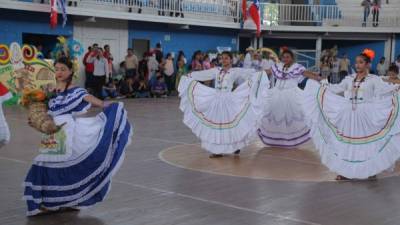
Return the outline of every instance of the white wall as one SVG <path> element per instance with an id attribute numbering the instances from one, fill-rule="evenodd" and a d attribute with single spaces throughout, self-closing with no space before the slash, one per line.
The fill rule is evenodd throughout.
<path id="1" fill-rule="evenodd" d="M 124 60 L 128 46 L 128 22 L 121 20 L 116 20 L 104 19 L 96 18 L 96 22 L 92 22 L 74 21 L 74 39 L 79 40 L 83 45 L 85 49 L 85 53 L 88 47 L 94 43 L 98 43 L 102 47 L 107 44 L 110 45 L 111 51 L 114 58 L 114 62 L 113 63 L 115 68 L 119 68 L 119 63 Z M 82 64 L 82 56 L 80 60 L 81 81 L 82 85 L 84 81 L 84 68 Z"/>

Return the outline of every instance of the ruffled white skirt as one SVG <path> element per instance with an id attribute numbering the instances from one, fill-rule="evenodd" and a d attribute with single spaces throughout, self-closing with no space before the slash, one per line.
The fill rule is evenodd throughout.
<path id="1" fill-rule="evenodd" d="M 263 116 L 260 128 L 258 134 L 263 143 L 270 146 L 285 147 L 294 147 L 304 143 L 310 139 L 309 133 L 310 131 L 304 120 L 305 118 L 303 110 L 301 106 L 302 98 L 302 90 L 297 87 L 297 85 L 292 88 L 280 89 L 277 86 L 269 90 L 266 99 L 264 116 Z"/>
<path id="2" fill-rule="evenodd" d="M 392 96 L 386 96 L 381 98 L 377 98 L 369 102 L 354 105 L 348 100 L 343 97 L 330 92 L 327 88 L 314 81 L 308 81 L 304 94 L 304 103 L 303 107 L 307 116 L 307 121 L 311 129 L 311 133 L 313 141 L 321 156 L 322 162 L 325 165 L 331 170 L 345 177 L 363 179 L 377 174 L 391 168 L 400 157 L 400 136 L 399 103 L 399 97 L 397 93 Z"/>
<path id="3" fill-rule="evenodd" d="M 269 85 L 268 77 L 264 73 L 259 73 L 253 75 L 249 80 L 242 83 L 232 92 L 221 91 L 203 85 L 197 81 L 186 77 L 182 77 L 178 89 L 181 100 L 180 108 L 184 114 L 183 121 L 201 141 L 202 148 L 214 154 L 229 154 L 248 145 L 255 137 L 262 115 L 265 95 Z"/>

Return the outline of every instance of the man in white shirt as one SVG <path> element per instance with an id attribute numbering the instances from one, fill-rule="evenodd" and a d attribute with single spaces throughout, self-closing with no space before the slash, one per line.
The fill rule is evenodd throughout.
<path id="1" fill-rule="evenodd" d="M 385 58 L 386 57 L 383 57 L 379 60 L 381 61 L 377 64 L 376 71 L 377 75 L 382 76 L 386 76 L 387 70 L 387 64 Z"/>
<path id="2" fill-rule="evenodd" d="M 93 79 L 93 86 L 94 96 L 100 99 L 104 99 L 102 95 L 102 89 L 105 84 L 106 84 L 107 76 L 109 76 L 110 72 L 109 71 L 109 65 L 107 59 L 104 57 L 102 49 L 97 49 L 87 59 L 87 63 L 92 63 L 94 64 Z"/>

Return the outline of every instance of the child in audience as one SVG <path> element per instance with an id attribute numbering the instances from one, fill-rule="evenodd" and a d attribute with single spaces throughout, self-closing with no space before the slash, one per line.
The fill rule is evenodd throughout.
<path id="1" fill-rule="evenodd" d="M 163 97 L 167 97 L 168 90 L 167 87 L 166 83 L 165 83 L 162 75 L 157 72 L 157 75 L 156 80 L 152 86 L 151 87 L 151 93 L 153 97 L 158 97 L 156 98 Z"/>
<path id="2" fill-rule="evenodd" d="M 102 93 L 103 98 L 116 98 L 118 95 L 116 83 L 116 80 L 112 80 L 103 86 Z"/>

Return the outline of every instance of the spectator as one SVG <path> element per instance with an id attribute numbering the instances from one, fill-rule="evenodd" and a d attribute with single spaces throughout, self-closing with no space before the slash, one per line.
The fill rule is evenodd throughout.
<path id="1" fill-rule="evenodd" d="M 218 66 L 218 62 L 217 58 L 216 58 L 212 59 L 212 60 L 210 64 L 211 68 L 214 68 Z"/>
<path id="2" fill-rule="evenodd" d="M 127 56 L 125 58 L 125 64 L 126 74 L 126 78 L 134 78 L 137 76 L 138 64 L 138 59 L 136 55 L 134 53 L 132 48 L 128 48 L 127 52 Z"/>
<path id="3" fill-rule="evenodd" d="M 156 59 L 159 64 L 161 64 L 162 60 L 163 62 L 163 56 L 164 58 L 163 52 L 161 46 L 161 45 L 162 44 L 158 43 L 157 42 L 156 47 L 154 50 L 154 54 L 155 52 Z"/>
<path id="4" fill-rule="evenodd" d="M 333 56 L 331 62 L 331 82 L 335 84 L 340 82 L 339 67 L 340 67 L 339 63 L 340 65 L 339 61 L 336 56 Z"/>
<path id="5" fill-rule="evenodd" d="M 110 80 L 107 84 L 103 86 L 102 93 L 103 99 L 110 98 L 116 98 L 118 95 L 116 83 L 118 81 L 114 80 Z"/>
<path id="6" fill-rule="evenodd" d="M 135 89 L 135 97 L 138 98 L 146 98 L 150 97 L 149 89 L 147 84 L 147 80 L 144 77 L 140 76 L 139 79 L 137 87 Z"/>
<path id="7" fill-rule="evenodd" d="M 126 73 L 125 62 L 126 61 L 122 61 L 119 65 L 119 70 L 118 68 L 117 77 L 119 78 L 117 78 L 119 81 L 125 78 Z"/>
<path id="8" fill-rule="evenodd" d="M 92 92 L 92 82 L 93 78 L 94 64 L 92 63 L 88 63 L 87 61 L 88 57 L 92 54 L 94 54 L 94 48 L 90 47 L 88 47 L 88 52 L 84 55 L 83 62 L 83 63 L 85 67 L 85 88 L 90 92 Z"/>
<path id="9" fill-rule="evenodd" d="M 399 68 L 395 65 L 391 65 L 388 70 L 387 75 L 390 78 L 398 79 L 399 77 L 398 78 L 399 72 Z"/>
<path id="10" fill-rule="evenodd" d="M 102 89 L 106 82 L 107 78 L 107 74 L 109 74 L 109 69 L 107 60 L 104 57 L 102 49 L 97 49 L 87 58 L 87 63 L 93 63 L 94 65 L 93 77 L 92 84 L 94 95 L 95 96 L 101 99 L 104 99 L 102 95 Z"/>
<path id="11" fill-rule="evenodd" d="M 178 54 L 178 56 L 176 60 L 177 60 L 176 63 L 176 68 L 180 67 L 178 65 L 178 64 L 181 59 L 183 60 L 185 65 L 187 64 L 187 60 L 183 51 L 179 51 Z"/>
<path id="12" fill-rule="evenodd" d="M 378 64 L 377 63 L 377 67 L 376 69 L 377 75 L 381 76 L 385 76 L 387 72 L 387 66 L 385 61 L 385 57 L 381 57 L 381 58 Z"/>
<path id="13" fill-rule="evenodd" d="M 150 87 L 152 82 L 152 81 L 156 81 L 156 71 L 159 70 L 159 64 L 157 60 L 156 61 L 155 53 L 152 53 L 150 57 L 149 56 L 148 64 L 149 72 L 149 76 L 148 80 L 150 81 Z"/>
<path id="14" fill-rule="evenodd" d="M 381 5 L 381 1 L 379 0 L 373 0 L 372 8 L 373 20 L 373 26 L 376 27 L 379 25 L 379 13 Z"/>
<path id="15" fill-rule="evenodd" d="M 202 61 L 202 55 L 201 51 L 197 50 L 199 51 L 197 51 L 193 54 L 191 66 L 191 70 L 194 71 L 198 71 L 203 70 Z"/>
<path id="16" fill-rule="evenodd" d="M 105 45 L 104 48 L 104 56 L 107 60 L 109 68 L 110 75 L 109 73 L 108 76 L 108 77 L 112 77 L 111 74 L 112 76 L 113 66 L 113 57 L 110 51 L 110 47 L 109 45 Z"/>
<path id="17" fill-rule="evenodd" d="M 180 16 L 182 18 L 184 18 L 183 7 L 183 0 L 174 0 L 175 2 L 175 11 L 176 9 L 175 17 L 179 17 Z"/>
<path id="18" fill-rule="evenodd" d="M 176 75 L 175 86 L 176 90 L 178 90 L 179 83 L 182 76 L 187 74 L 188 72 L 185 65 L 184 60 L 181 58 L 178 62 L 178 67 Z"/>
<path id="19" fill-rule="evenodd" d="M 363 6 L 364 12 L 364 17 L 362 26 L 365 27 L 366 27 L 367 23 L 367 20 L 369 16 L 370 12 L 371 3 L 370 0 L 363 0 L 361 4 L 362 8 Z"/>
<path id="20" fill-rule="evenodd" d="M 211 68 L 211 66 L 210 59 L 208 54 L 205 54 L 203 59 L 202 66 L 204 70 L 207 70 Z"/>
<path id="21" fill-rule="evenodd" d="M 339 70 L 340 80 L 339 82 L 343 80 L 349 73 L 350 61 L 347 57 L 347 54 L 344 53 L 342 56 L 342 57 L 339 62 Z"/>
<path id="22" fill-rule="evenodd" d="M 132 78 L 126 78 L 122 80 L 120 86 L 120 94 L 127 98 L 130 98 L 135 96 L 134 89 L 133 90 L 133 85 L 134 83 Z"/>
<path id="23" fill-rule="evenodd" d="M 165 10 L 169 8 L 168 7 L 169 5 L 167 0 L 158 0 L 159 6 L 158 15 L 161 16 L 165 16 Z"/>
<path id="24" fill-rule="evenodd" d="M 131 13 L 133 10 L 132 11 L 133 7 L 138 7 L 138 14 L 141 14 L 142 10 L 142 6 L 143 6 L 142 0 L 128 0 L 128 4 L 129 8 L 128 11 Z"/>
<path id="25" fill-rule="evenodd" d="M 167 97 L 167 93 L 168 91 L 167 86 L 164 81 L 160 71 L 157 71 L 156 80 L 156 81 L 152 87 L 151 88 L 151 93 L 153 97 Z"/>
<path id="26" fill-rule="evenodd" d="M 172 94 L 171 93 L 174 89 L 174 78 L 175 80 L 174 71 L 174 62 L 171 53 L 168 53 L 164 63 L 163 66 L 164 79 L 168 89 L 168 94 Z"/>
<path id="27" fill-rule="evenodd" d="M 139 63 L 139 67 L 138 72 L 139 70 L 139 76 L 143 77 L 144 79 L 148 81 L 149 77 L 149 64 L 148 66 L 149 59 L 149 55 L 151 55 L 147 52 L 143 54 L 143 58 Z"/>
<path id="28" fill-rule="evenodd" d="M 37 50 L 37 58 L 39 59 L 43 59 L 41 60 L 45 59 L 45 57 L 42 51 L 43 51 L 43 46 L 40 44 L 39 44 L 36 46 Z"/>

